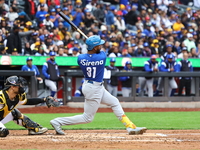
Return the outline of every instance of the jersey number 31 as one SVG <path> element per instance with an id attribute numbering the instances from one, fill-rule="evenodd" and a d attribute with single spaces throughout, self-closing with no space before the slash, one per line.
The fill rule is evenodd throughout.
<path id="1" fill-rule="evenodd" d="M 88 67 L 86 68 L 88 77 L 93 78 L 97 77 L 96 76 L 96 67 Z"/>

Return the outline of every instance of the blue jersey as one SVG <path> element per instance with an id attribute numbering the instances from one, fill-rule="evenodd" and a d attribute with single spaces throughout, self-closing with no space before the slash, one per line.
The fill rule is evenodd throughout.
<path id="1" fill-rule="evenodd" d="M 104 51 L 99 52 L 101 53 L 95 54 L 82 54 L 78 56 L 78 63 L 82 70 L 85 78 L 85 80 L 90 80 L 98 82 L 102 82 L 103 81 L 104 71 L 105 64 L 106 60 L 106 55 Z"/>
<path id="2" fill-rule="evenodd" d="M 20 70 L 25 71 L 34 71 L 36 76 L 40 76 L 39 70 L 38 70 L 37 66 L 33 65 L 32 65 L 31 69 L 28 65 L 26 65 L 22 66 L 22 69 Z"/>

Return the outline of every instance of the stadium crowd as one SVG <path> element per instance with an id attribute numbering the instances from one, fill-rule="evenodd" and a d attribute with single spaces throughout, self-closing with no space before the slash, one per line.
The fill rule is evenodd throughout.
<path id="1" fill-rule="evenodd" d="M 57 56 L 77 56 L 81 53 L 85 53 L 87 48 L 84 42 L 86 40 L 80 34 L 72 29 L 70 25 L 59 16 L 58 12 L 62 11 L 85 33 L 89 36 L 95 34 L 100 35 L 106 42 L 103 47 L 109 57 L 149 57 L 153 54 L 160 58 L 167 50 L 167 46 L 171 45 L 173 53 L 175 57 L 182 58 L 183 56 L 181 52 L 183 47 L 186 47 L 189 57 L 200 57 L 200 10 L 192 10 L 189 6 L 183 14 L 178 14 L 178 9 L 175 2 L 171 0 L 112 0 L 108 1 L 86 0 L 29 0 L 24 0 L 24 10 L 18 8 L 18 0 L 11 0 L 8 6 L 8 1 L 0 0 L 0 49 L 2 55 L 27 55 L 46 56 L 52 51 L 56 52 Z M 181 0 L 183 4 L 185 4 L 190 1 Z"/>

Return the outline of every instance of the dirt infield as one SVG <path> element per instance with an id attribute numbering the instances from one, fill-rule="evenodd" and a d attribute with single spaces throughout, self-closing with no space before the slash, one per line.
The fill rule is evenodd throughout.
<path id="1" fill-rule="evenodd" d="M 89 150 L 98 149 L 110 149 L 123 150 L 128 149 L 132 150 L 134 149 L 143 150 L 147 150 L 151 149 L 156 150 L 170 150 L 174 149 L 187 150 L 196 150 L 200 148 L 200 130 L 148 130 L 145 134 L 141 135 L 129 135 L 123 130 L 65 130 L 66 135 L 55 135 L 55 131 L 51 130 L 43 135 L 31 136 L 27 135 L 27 131 L 23 130 L 19 131 L 11 130 L 9 136 L 5 138 L 0 138 L 0 149 L 56 149 L 54 150 L 61 149 L 91 149 Z"/>
<path id="2" fill-rule="evenodd" d="M 87 149 L 91 150 L 95 149 L 99 149 L 103 150 L 108 149 L 123 150 L 128 149 L 132 150 L 134 149 L 143 150 L 147 150 L 151 149 L 156 150 L 170 150 L 174 149 L 187 150 L 195 150 L 200 149 L 200 130 L 147 130 L 146 134 L 140 135 L 128 135 L 125 130 L 65 130 L 66 135 L 56 135 L 54 130 L 50 130 L 43 135 L 39 135 L 33 136 L 27 135 L 27 130 L 10 130 L 10 134 L 5 138 L 0 138 L 0 149 L 55 149 L 53 150 L 62 149 Z M 54 108 L 39 107 L 27 108 L 20 108 L 20 111 L 24 113 L 79 113 L 83 112 L 83 108 L 71 108 L 62 106 L 64 107 Z M 127 112 L 145 112 L 168 111 L 200 111 L 200 109 L 166 109 L 155 108 L 133 109 L 123 109 Z M 97 112 L 111 112 L 111 109 L 104 108 L 100 108 Z"/>

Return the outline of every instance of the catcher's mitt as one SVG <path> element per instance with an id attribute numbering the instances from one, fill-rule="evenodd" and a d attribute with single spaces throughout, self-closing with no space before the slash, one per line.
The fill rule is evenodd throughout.
<path id="1" fill-rule="evenodd" d="M 51 106 L 55 107 L 59 107 L 60 105 L 60 103 L 52 97 L 51 96 L 47 96 L 46 99 L 46 104 L 49 109 Z"/>

